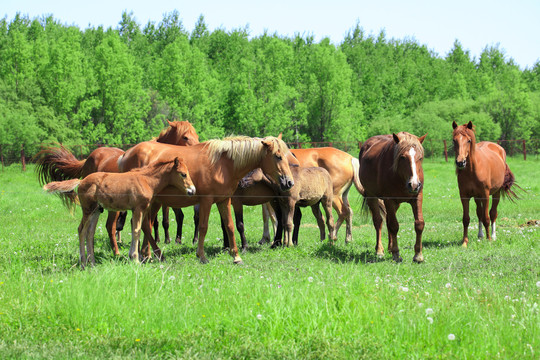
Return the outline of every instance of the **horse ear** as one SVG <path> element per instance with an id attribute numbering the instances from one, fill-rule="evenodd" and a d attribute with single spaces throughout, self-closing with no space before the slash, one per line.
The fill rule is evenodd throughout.
<path id="1" fill-rule="evenodd" d="M 282 140 L 282 133 L 280 133 L 277 138 L 281 140 Z"/>
<path id="2" fill-rule="evenodd" d="M 427 135 L 427 133 L 423 136 L 418 138 L 418 141 L 422 144 L 425 139 Z"/>
<path id="3" fill-rule="evenodd" d="M 273 145 L 272 141 L 268 140 L 263 140 L 261 141 L 263 145 L 264 146 L 268 149 L 267 150 L 273 151 Z"/>
<path id="4" fill-rule="evenodd" d="M 178 166 L 180 162 L 180 160 L 177 156 L 174 160 L 174 166 L 177 167 L 178 167 Z"/>
<path id="5" fill-rule="evenodd" d="M 455 129 L 459 126 L 458 125 L 455 120 L 454 120 L 452 124 L 453 129 Z"/>
<path id="6" fill-rule="evenodd" d="M 399 140 L 398 134 L 397 136 L 394 132 L 392 135 L 395 143 L 397 143 L 395 144 L 399 143 L 400 139 Z"/>
<path id="7" fill-rule="evenodd" d="M 472 121 L 469 121 L 468 125 L 467 123 L 467 128 L 469 129 L 473 129 L 473 126 Z"/>
<path id="8" fill-rule="evenodd" d="M 173 122 L 172 122 L 167 119 L 167 121 L 169 125 L 169 126 L 173 126 Z"/>

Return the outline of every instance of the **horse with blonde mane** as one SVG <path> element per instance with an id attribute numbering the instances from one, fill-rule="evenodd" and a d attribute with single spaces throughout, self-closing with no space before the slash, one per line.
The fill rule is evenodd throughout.
<path id="1" fill-rule="evenodd" d="M 58 194 L 70 200 L 73 207 L 75 199 L 73 191 L 77 187 L 77 194 L 82 210 L 83 216 L 78 231 L 79 235 L 80 257 L 81 267 L 85 267 L 88 261 L 95 266 L 94 247 L 94 236 L 97 222 L 103 209 L 114 211 L 132 210 L 132 243 L 129 254 L 131 259 L 139 262 L 139 242 L 142 219 L 147 212 L 156 194 L 168 186 L 172 186 L 181 192 L 190 196 L 194 195 L 196 191 L 186 166 L 180 158 L 176 157 L 173 161 L 157 162 L 152 163 L 147 166 L 124 173 L 117 173 L 95 172 L 82 179 L 74 179 L 56 182 L 51 182 L 43 186 L 46 191 Z M 85 242 L 88 255 L 85 254 Z M 158 257 L 161 258 L 161 254 L 157 253 Z"/>
<path id="2" fill-rule="evenodd" d="M 147 142 L 140 143 L 127 151 L 119 160 L 119 168 L 123 171 L 142 166 L 151 161 L 163 161 L 176 156 L 182 157 L 190 170 L 191 177 L 197 190 L 197 195 L 190 197 L 185 197 L 174 188 L 168 187 L 158 194 L 147 217 L 143 222 L 143 230 L 145 238 L 142 251 L 149 255 L 148 241 L 155 250 L 157 245 L 151 234 L 150 227 L 156 213 L 161 205 L 180 208 L 199 204 L 199 234 L 197 254 L 201 263 L 208 263 L 204 251 L 204 240 L 207 232 L 209 216 L 212 204 L 216 203 L 228 235 L 230 252 L 235 264 L 242 263 L 234 236 L 234 227 L 231 214 L 231 197 L 234 193 L 240 180 L 250 171 L 259 168 L 285 191 L 294 185 L 288 159 L 289 149 L 283 141 L 275 137 L 253 138 L 239 136 L 218 140 L 212 140 L 189 147 L 182 147 L 164 144 L 151 144 Z"/>
<path id="3" fill-rule="evenodd" d="M 390 135 L 380 135 L 369 138 L 362 146 L 359 154 L 360 168 L 359 172 L 360 180 L 365 190 L 363 208 L 367 204 L 372 214 L 373 223 L 376 231 L 376 251 L 378 256 L 384 256 L 384 251 L 381 239 L 382 226 L 383 220 L 377 199 L 382 199 L 385 207 L 389 241 L 388 250 L 392 252 L 394 261 L 401 262 L 397 238 L 397 234 L 399 230 L 399 224 L 396 217 L 396 213 L 401 203 L 405 202 L 410 204 L 413 212 L 416 236 L 414 262 L 420 262 L 424 260 L 422 253 L 422 234 L 424 227 L 424 223 L 422 211 L 423 189 L 424 179 L 422 165 L 424 151 L 422 144 L 426 136 L 418 137 L 406 132 Z"/>
<path id="4" fill-rule="evenodd" d="M 484 141 L 476 143 L 475 131 L 472 122 L 459 126 L 453 121 L 453 142 L 455 153 L 455 162 L 459 191 L 463 209 L 463 238 L 462 247 L 468 247 L 468 226 L 470 221 L 469 210 L 469 203 L 472 196 L 476 204 L 476 212 L 479 222 L 478 239 L 483 237 L 483 226 L 485 229 L 488 240 L 496 239 L 496 230 L 497 208 L 502 194 L 512 200 L 518 198 L 512 187 L 519 187 L 515 182 L 515 177 L 506 163 L 506 152 L 502 147 L 495 143 Z M 490 195 L 492 199 L 491 208 L 488 213 Z M 491 221 L 491 233 L 488 231 Z"/>

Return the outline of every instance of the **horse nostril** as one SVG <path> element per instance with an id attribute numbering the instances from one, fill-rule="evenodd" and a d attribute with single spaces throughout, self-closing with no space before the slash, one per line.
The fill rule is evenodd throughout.
<path id="1" fill-rule="evenodd" d="M 289 180 L 287 183 L 288 188 L 292 188 L 294 186 L 294 182 L 293 180 Z"/>

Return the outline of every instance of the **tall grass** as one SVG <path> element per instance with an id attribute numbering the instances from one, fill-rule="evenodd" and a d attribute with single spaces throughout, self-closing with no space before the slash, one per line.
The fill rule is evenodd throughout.
<path id="1" fill-rule="evenodd" d="M 42 192 L 30 167 L 24 174 L 15 165 L 0 173 L 0 358 L 213 358 L 452 358 L 492 359 L 497 358 L 538 358 L 540 352 L 538 307 L 540 292 L 538 241 L 539 227 L 526 225 L 529 220 L 540 220 L 540 165 L 539 161 L 508 160 L 519 184 L 527 191 L 517 203 L 502 201 L 499 207 L 498 238 L 493 242 L 475 240 L 477 221 L 471 221 L 471 241 L 468 249 L 461 248 L 461 209 L 453 165 L 429 159 L 425 161 L 424 244 L 425 264 L 413 264 L 414 227 L 410 206 L 403 204 L 398 213 L 400 223 L 399 242 L 403 263 L 395 264 L 389 254 L 383 259 L 376 258 L 374 232 L 369 218 L 360 214 L 361 200 L 355 189 L 350 192 L 354 212 L 353 244 L 344 245 L 345 231 L 341 229 L 335 247 L 319 241 L 315 221 L 309 210 L 304 214 L 298 247 L 274 250 L 256 244 L 262 233 L 259 207 L 245 209 L 245 219 L 250 249 L 242 256 L 245 266 L 234 266 L 229 255 L 221 251 L 221 233 L 217 211 L 213 210 L 205 247 L 210 264 L 200 265 L 190 238 L 194 227 L 189 219 L 184 226 L 184 246 L 161 244 L 167 259 L 164 263 L 135 264 L 127 260 L 128 247 L 121 248 L 123 257 L 115 258 L 110 249 L 105 229 L 105 215 L 100 220 L 96 237 L 97 266 L 82 272 L 79 267 L 77 227 L 80 220 L 80 208 L 72 217 L 56 198 Z M 127 228 L 123 233 L 124 244 L 129 244 L 130 236 Z"/>

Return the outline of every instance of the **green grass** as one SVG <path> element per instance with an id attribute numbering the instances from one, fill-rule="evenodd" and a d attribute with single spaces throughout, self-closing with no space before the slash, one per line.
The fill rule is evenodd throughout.
<path id="1" fill-rule="evenodd" d="M 517 203 L 502 201 L 499 207 L 498 238 L 495 242 L 476 241 L 477 220 L 471 221 L 469 249 L 461 248 L 461 210 L 453 164 L 427 158 L 424 167 L 426 181 L 424 211 L 426 226 L 423 237 L 425 264 L 413 264 L 414 227 L 410 207 L 403 204 L 398 213 L 400 222 L 399 242 L 403 263 L 395 264 L 388 253 L 382 261 L 375 256 L 374 230 L 369 220 L 360 213 L 361 199 L 355 189 L 351 190 L 351 202 L 354 212 L 353 244 L 344 245 L 345 232 L 342 226 L 335 247 L 320 243 L 314 219 L 309 208 L 304 214 L 298 248 L 273 250 L 256 244 L 262 233 L 261 208 L 245 208 L 247 235 L 251 248 L 242 256 L 245 266 L 234 266 L 230 255 L 221 252 L 221 233 L 217 210 L 213 209 L 205 247 L 210 263 L 203 266 L 197 261 L 191 239 L 193 223 L 187 220 L 184 229 L 184 246 L 161 244 L 168 261 L 138 265 L 127 260 L 129 229 L 125 230 L 122 258 L 114 258 L 108 244 L 105 227 L 105 216 L 101 216 L 96 235 L 97 266 L 82 272 L 79 267 L 77 229 L 81 209 L 72 217 L 56 197 L 45 194 L 38 184 L 31 165 L 25 174 L 15 165 L 0 172 L 0 358 L 72 358 L 225 358 L 378 359 L 397 358 L 538 359 L 540 352 L 539 311 L 540 296 L 538 243 L 540 232 L 538 227 L 524 225 L 529 220 L 540 220 L 540 160 L 508 159 L 520 185 L 528 191 Z M 191 218 L 192 210 L 187 210 L 186 220 Z"/>

